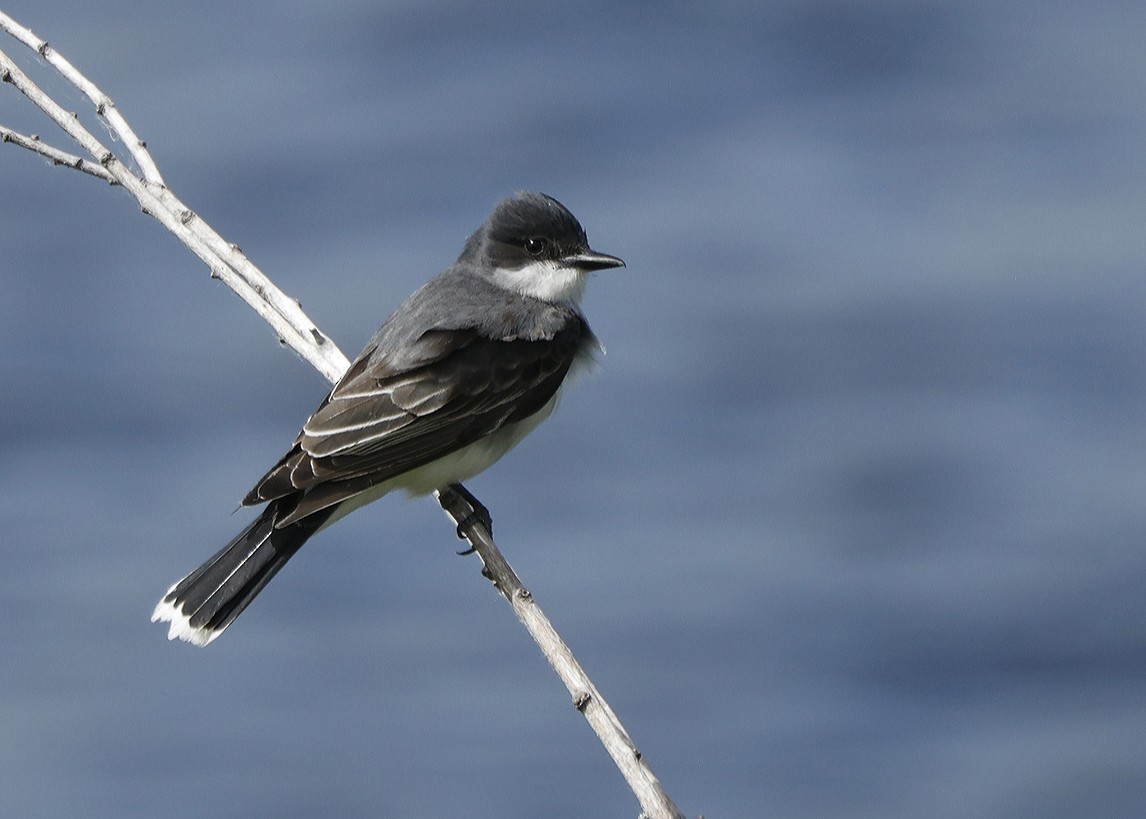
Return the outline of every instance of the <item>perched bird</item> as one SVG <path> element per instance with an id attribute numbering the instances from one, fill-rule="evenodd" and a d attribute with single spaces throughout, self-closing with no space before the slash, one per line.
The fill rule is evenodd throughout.
<path id="1" fill-rule="evenodd" d="M 620 258 L 591 250 L 579 221 L 559 201 L 540 193 L 523 193 L 499 203 L 482 226 L 468 238 L 458 260 L 411 295 L 386 321 L 304 425 L 292 447 L 243 499 L 244 506 L 267 503 L 261 515 L 209 560 L 172 586 L 155 608 L 151 621 L 170 622 L 168 636 L 205 646 L 221 634 L 311 536 L 357 508 L 397 488 L 417 496 L 454 485 L 488 521 L 488 514 L 459 484 L 493 464 L 551 413 L 567 375 L 599 347 L 578 305 L 590 272 L 624 266 Z"/>

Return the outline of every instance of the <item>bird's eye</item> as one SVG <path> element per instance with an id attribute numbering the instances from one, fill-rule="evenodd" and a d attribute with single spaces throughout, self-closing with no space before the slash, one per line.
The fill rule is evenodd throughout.
<path id="1" fill-rule="evenodd" d="M 547 245 L 544 239 L 534 237 L 525 240 L 524 247 L 528 254 L 536 258 L 543 255 L 546 250 Z"/>

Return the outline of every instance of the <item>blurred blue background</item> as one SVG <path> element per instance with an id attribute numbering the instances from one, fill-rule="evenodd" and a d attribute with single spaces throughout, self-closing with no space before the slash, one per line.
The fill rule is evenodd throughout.
<path id="1" fill-rule="evenodd" d="M 492 4 L 434 2 L 85 4 L 68 0 L 8 0 L 3 8 L 58 48 L 112 96 L 151 148 L 172 188 L 302 304 L 351 356 L 406 294 L 449 263 L 498 198 L 524 188 L 552 193 L 579 216 L 596 248 L 625 257 L 629 268 L 596 276 L 584 306 L 609 355 L 526 444 L 469 486 L 494 512 L 499 543 L 632 732 L 665 787 L 687 814 L 714 817 L 1139 817 L 1146 800 L 1146 195 L 1146 6 L 1138 2 L 787 2 Z M 251 517 L 237 501 L 286 448 L 327 385 L 122 191 L 0 145 L 0 646 L 0 796 L 10 817 L 635 816 L 639 807 L 552 673 L 431 501 L 388 498 L 316 538 L 223 638 L 205 650 L 169 642 L 147 616 L 165 588 L 216 550 Z M 3 86 L 0 123 L 55 139 L 55 128 Z M 50 80 L 67 107 L 88 110 L 77 94 Z"/>

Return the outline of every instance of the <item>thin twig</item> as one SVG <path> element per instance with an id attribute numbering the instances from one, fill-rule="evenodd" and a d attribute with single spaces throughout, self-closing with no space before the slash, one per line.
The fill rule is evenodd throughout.
<path id="1" fill-rule="evenodd" d="M 286 296 L 234 245 L 226 241 L 168 190 L 150 153 L 108 96 L 44 41 L 0 11 L 0 28 L 33 50 L 95 104 L 96 113 L 122 141 L 140 171 L 139 176 L 83 126 L 76 117 L 50 98 L 0 49 L 0 80 L 10 83 L 59 125 L 95 162 L 47 146 L 37 137 L 30 137 L 0 126 L 0 140 L 32 150 L 56 163 L 122 186 L 137 199 L 144 212 L 154 217 L 209 266 L 211 272 L 244 299 L 279 335 L 280 339 L 334 383 L 350 364 L 335 344 L 308 318 L 296 301 Z M 435 494 L 442 508 L 452 517 L 484 562 L 483 574 L 492 580 L 511 605 L 573 697 L 573 703 L 591 725 L 621 771 L 650 819 L 683 819 L 616 716 L 499 551 L 487 527 L 473 515 L 474 509 L 459 493 L 449 487 Z"/>
<path id="2" fill-rule="evenodd" d="M 337 380 L 349 364 L 348 359 L 305 313 L 297 302 L 284 294 L 234 245 L 227 242 L 161 183 L 148 180 L 134 174 L 128 166 L 81 124 L 78 118 L 45 93 L 7 54 L 0 50 L 0 79 L 16 88 L 60 127 L 116 181 L 135 197 L 145 212 L 158 220 L 209 266 L 213 277 L 219 278 L 270 324 L 284 344 L 292 348 L 330 381 Z M 0 29 L 9 30 L 14 27 L 25 36 L 20 41 L 33 48 L 41 41 L 0 12 Z M 85 93 L 96 99 L 107 99 L 96 86 L 84 78 Z M 133 155 L 138 161 L 145 156 L 151 159 L 140 142 Z M 53 50 L 48 51 L 73 73 L 79 73 Z M 128 127 L 123 134 L 134 134 Z M 124 121 L 117 112 L 117 121 Z"/>
<path id="3" fill-rule="evenodd" d="M 136 134 L 119 112 L 111 98 L 103 92 L 74 67 L 71 63 L 45 41 L 4 13 L 0 11 L 0 28 L 36 52 L 63 77 L 85 95 L 95 106 L 97 115 L 106 122 L 113 131 L 123 142 L 141 170 L 144 180 L 157 185 L 164 184 L 158 169 L 145 144 Z"/>
<path id="4" fill-rule="evenodd" d="M 89 174 L 113 185 L 119 184 L 115 178 L 101 165 L 53 147 L 42 142 L 38 136 L 22 134 L 0 125 L 0 141 L 9 142 L 28 149 L 47 158 L 55 165 L 65 166 Z"/>
<path id="5" fill-rule="evenodd" d="M 508 601 L 518 618 L 542 651 L 570 693 L 575 708 L 581 712 L 601 741 L 638 799 L 645 815 L 659 819 L 684 819 L 682 814 L 665 791 L 615 713 L 598 690 L 495 544 L 488 530 L 467 501 L 454 489 L 447 487 L 435 493 L 440 505 L 459 527 L 484 564 L 482 572 Z"/>

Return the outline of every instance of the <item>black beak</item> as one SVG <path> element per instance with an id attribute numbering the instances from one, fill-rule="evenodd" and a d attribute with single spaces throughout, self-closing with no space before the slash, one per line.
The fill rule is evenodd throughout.
<path id="1" fill-rule="evenodd" d="M 594 271 L 625 266 L 625 262 L 620 258 L 607 254 L 597 252 L 589 249 L 565 256 L 561 259 L 562 263 L 586 271 Z"/>

